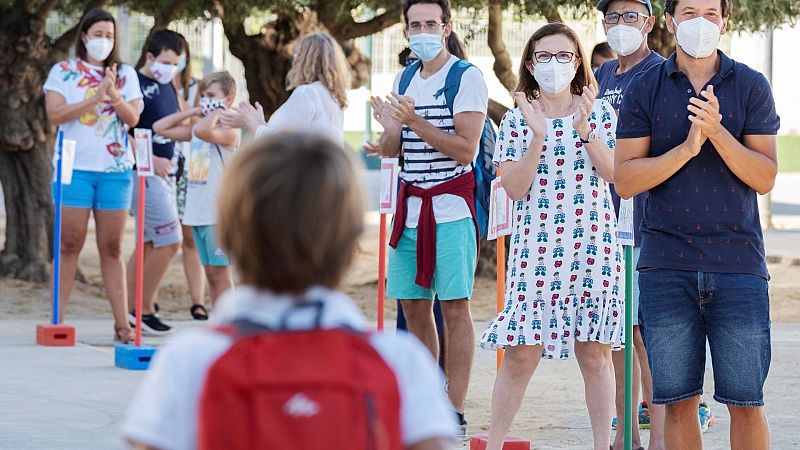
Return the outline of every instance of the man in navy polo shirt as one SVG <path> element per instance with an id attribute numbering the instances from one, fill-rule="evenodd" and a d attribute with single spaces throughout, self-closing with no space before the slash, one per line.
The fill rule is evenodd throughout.
<path id="1" fill-rule="evenodd" d="M 596 7 L 603 15 L 603 22 L 610 46 L 618 56 L 618 59 L 608 61 L 598 68 L 595 74 L 599 87 L 598 97 L 609 101 L 619 116 L 624 96 L 631 82 L 635 76 L 664 61 L 663 57 L 649 48 L 646 36 L 652 31 L 657 19 L 652 13 L 652 5 L 650 0 L 601 0 Z M 639 293 L 637 274 L 634 273 L 631 297 L 633 308 L 634 365 L 633 372 L 633 397 L 638 404 L 640 385 L 644 392 L 644 399 L 648 404 L 650 430 L 650 450 L 663 449 L 663 405 L 652 405 L 652 383 L 645 350 L 640 332 L 638 313 Z M 613 352 L 613 359 L 616 382 L 616 399 L 615 403 L 618 420 L 621 424 L 624 412 L 624 374 L 625 356 L 624 352 Z M 638 225 L 641 221 L 646 193 L 634 196 L 634 232 L 635 246 L 633 252 L 633 264 L 636 265 L 639 255 L 641 235 L 638 231 Z M 641 440 L 638 426 L 633 428 L 632 443 L 634 448 L 640 448 Z M 622 448 L 624 433 L 619 431 L 623 428 L 618 426 L 613 448 Z M 620 198 L 611 185 L 612 199 L 618 216 L 620 209 Z"/>
<path id="2" fill-rule="evenodd" d="M 668 29 L 677 36 L 677 50 L 666 62 L 634 78 L 625 95 L 621 112 L 615 168 L 616 190 L 624 199 L 649 190 L 641 226 L 642 244 L 638 266 L 643 334 L 654 382 L 654 403 L 666 405 L 666 448 L 703 448 L 697 414 L 698 402 L 703 391 L 706 342 L 710 345 L 715 381 L 715 400 L 728 406 L 731 418 L 731 448 L 768 449 L 769 429 L 763 406 L 763 388 L 771 358 L 767 271 L 756 195 L 771 191 L 777 174 L 776 135 L 780 125 L 768 82 L 763 75 L 715 50 L 721 34 L 726 31 L 731 8 L 731 0 L 665 0 L 665 17 Z"/>

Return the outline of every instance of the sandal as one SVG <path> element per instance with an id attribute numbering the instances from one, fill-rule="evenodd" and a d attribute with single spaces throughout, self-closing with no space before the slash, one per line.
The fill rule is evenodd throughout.
<path id="1" fill-rule="evenodd" d="M 190 313 L 194 320 L 198 320 L 203 321 L 208 320 L 208 313 L 204 305 L 200 304 L 193 304 L 190 309 Z"/>
<path id="2" fill-rule="evenodd" d="M 134 340 L 132 329 L 128 327 L 115 327 L 114 341 L 124 344 L 133 344 Z"/>

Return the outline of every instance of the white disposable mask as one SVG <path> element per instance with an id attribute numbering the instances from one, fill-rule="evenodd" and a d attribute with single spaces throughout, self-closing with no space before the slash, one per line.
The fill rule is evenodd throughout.
<path id="1" fill-rule="evenodd" d="M 620 56 L 627 56 L 632 54 L 640 48 L 641 44 L 645 37 L 641 32 L 646 25 L 646 21 L 640 29 L 630 26 L 620 24 L 609 29 L 607 34 L 609 46 Z"/>
<path id="2" fill-rule="evenodd" d="M 113 50 L 114 46 L 114 42 L 105 38 L 93 38 L 88 40 L 84 43 L 88 54 L 90 56 L 94 59 L 101 62 L 105 61 Z"/>
<path id="3" fill-rule="evenodd" d="M 150 69 L 154 79 L 161 84 L 166 84 L 170 83 L 179 71 L 178 65 L 164 64 L 156 61 L 152 65 Z"/>
<path id="4" fill-rule="evenodd" d="M 546 92 L 552 94 L 557 94 L 568 88 L 575 77 L 576 70 L 572 62 L 564 64 L 557 61 L 554 55 L 548 63 L 537 63 L 533 68 L 532 73 L 540 88 Z"/>
<path id="5" fill-rule="evenodd" d="M 676 38 L 678 43 L 687 54 L 698 59 L 709 57 L 715 52 L 719 43 L 721 35 L 721 30 L 720 26 L 702 17 L 698 17 L 677 24 L 673 17 L 673 22 L 676 27 Z"/>

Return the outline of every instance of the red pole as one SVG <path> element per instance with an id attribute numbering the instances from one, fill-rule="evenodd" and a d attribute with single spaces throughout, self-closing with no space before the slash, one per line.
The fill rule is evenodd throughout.
<path id="1" fill-rule="evenodd" d="M 136 348 L 141 346 L 142 313 L 143 293 L 143 270 L 144 248 L 145 189 L 145 176 L 138 176 L 137 220 L 136 253 L 136 289 L 135 310 L 136 314 L 135 341 Z"/>
<path id="2" fill-rule="evenodd" d="M 386 214 L 382 213 L 380 216 L 379 259 L 378 268 L 379 272 L 378 289 L 378 300 L 377 323 L 378 330 L 383 330 L 384 328 L 385 291 L 386 275 L 386 248 L 387 244 L 386 239 Z"/>

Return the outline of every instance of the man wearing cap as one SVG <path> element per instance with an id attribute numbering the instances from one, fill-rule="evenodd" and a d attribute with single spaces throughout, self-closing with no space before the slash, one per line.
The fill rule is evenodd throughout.
<path id="1" fill-rule="evenodd" d="M 660 55 L 648 47 L 647 36 L 656 24 L 656 17 L 652 15 L 652 3 L 648 0 L 601 0 L 596 7 L 603 15 L 603 22 L 609 45 L 619 57 L 615 60 L 610 60 L 599 67 L 595 74 L 599 86 L 598 97 L 607 100 L 615 109 L 619 118 L 622 101 L 629 84 L 635 76 L 664 61 Z M 633 398 L 638 402 L 640 387 L 643 388 L 645 401 L 648 406 L 650 430 L 649 450 L 659 450 L 664 448 L 663 433 L 664 406 L 652 404 L 652 381 L 640 329 L 638 309 L 639 301 L 638 275 L 634 273 L 631 297 L 633 310 L 634 356 Z M 616 406 L 618 425 L 622 424 L 624 409 L 624 352 L 613 352 L 616 383 Z M 634 268 L 638 260 L 641 237 L 637 227 L 641 222 L 646 192 L 634 197 L 634 229 L 635 245 L 633 253 L 633 262 Z M 634 450 L 641 447 L 639 429 L 636 425 L 633 429 L 632 441 Z M 620 199 L 612 185 L 611 190 L 615 210 L 619 215 Z M 618 431 L 612 448 L 622 448 L 624 434 Z"/>
<path id="2" fill-rule="evenodd" d="M 643 334 L 653 378 L 653 403 L 666 405 L 664 442 L 669 449 L 701 449 L 703 445 L 697 414 L 705 373 L 707 347 L 712 358 L 715 401 L 726 405 L 731 416 L 730 447 L 736 449 L 760 450 L 770 448 L 769 426 L 764 408 L 763 390 L 771 359 L 768 275 L 756 194 L 765 194 L 773 188 L 777 172 L 777 133 L 780 125 L 771 88 L 764 75 L 732 59 L 717 49 L 721 34 L 726 33 L 732 0 L 665 0 L 665 17 L 668 30 L 676 35 L 677 49 L 668 60 L 635 77 L 626 90 L 620 114 L 614 176 L 617 191 L 624 199 L 648 190 L 640 231 L 642 235 L 641 254 L 638 264 Z"/>

